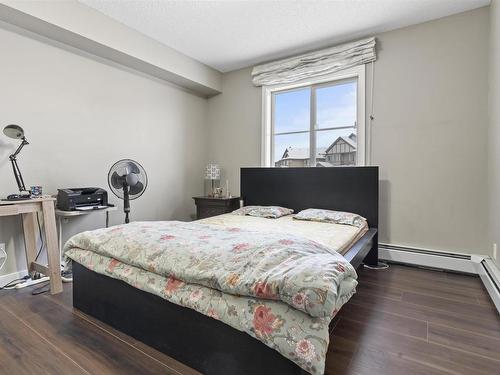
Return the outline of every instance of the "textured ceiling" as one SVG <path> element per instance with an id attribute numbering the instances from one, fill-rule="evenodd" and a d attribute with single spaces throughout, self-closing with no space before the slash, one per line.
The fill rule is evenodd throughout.
<path id="1" fill-rule="evenodd" d="M 347 0 L 325 1 L 178 1 L 156 0 L 78 0 L 83 3 L 134 29 L 216 69 L 225 72 L 276 58 L 332 45 L 336 43 L 419 23 L 487 5 L 491 0 Z"/>

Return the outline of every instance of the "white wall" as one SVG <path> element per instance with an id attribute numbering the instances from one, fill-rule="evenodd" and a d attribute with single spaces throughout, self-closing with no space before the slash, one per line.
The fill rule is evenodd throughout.
<path id="1" fill-rule="evenodd" d="M 489 81 L 490 85 L 489 98 L 490 117 L 489 128 L 489 174 L 490 178 L 489 182 L 490 212 L 490 235 L 491 243 L 496 243 L 500 248 L 500 145 L 500 5 L 498 0 L 493 0 L 490 9 L 490 76 Z M 500 249 L 499 247 L 496 261 L 500 266 Z"/>
<path id="2" fill-rule="evenodd" d="M 487 230 L 488 224 L 487 213 L 487 99 L 488 7 L 380 35 L 379 59 L 376 63 L 374 105 L 375 120 L 372 132 L 372 164 L 381 166 L 381 211 L 382 241 L 393 243 L 483 254 L 489 253 Z"/>
<path id="3" fill-rule="evenodd" d="M 55 193 L 57 188 L 70 187 L 99 186 L 107 189 L 107 172 L 113 163 L 122 158 L 131 158 L 140 162 L 148 172 L 149 186 L 142 197 L 132 202 L 132 220 L 189 219 L 195 208 L 191 196 L 203 193 L 202 171 L 206 161 L 206 123 L 207 104 L 206 99 L 195 96 L 162 81 L 146 77 L 20 34 L 5 25 L 0 25 L 0 44 L 3 52 L 0 61 L 0 128 L 13 122 L 22 126 L 30 143 L 17 158 L 27 186 L 42 185 L 45 193 Z M 19 218 L 0 218 L 0 242 L 7 243 L 8 261 L 0 275 L 25 269 L 24 246 L 20 235 L 21 226 Z M 15 150 L 16 142 L 0 134 L 0 196 L 4 196 L 17 190 L 8 155 Z M 75 219 L 64 227 L 67 234 L 103 226 L 105 217 L 98 215 L 82 219 Z M 122 222 L 123 216 L 120 211 L 111 215 L 112 224 Z"/>
<path id="4" fill-rule="evenodd" d="M 54 1 L 22 0 L 0 0 L 0 20 L 7 22 L 22 28 L 77 48 L 148 74 L 177 84 L 206 97 L 220 92 L 221 80 L 221 73 L 214 69 L 135 30 L 76 0 Z"/>
<path id="5" fill-rule="evenodd" d="M 378 59 L 376 63 L 374 105 L 376 118 L 372 131 L 372 164 L 380 166 L 381 187 L 380 228 L 380 241 L 398 244 L 461 252 L 489 254 L 487 206 L 487 66 L 489 21 L 488 7 L 378 35 Z M 221 163 L 236 193 L 239 189 L 239 166 L 258 166 L 260 162 L 261 132 L 261 90 L 252 86 L 250 78 L 251 67 L 223 75 L 223 94 L 209 99 L 208 119 L 210 131 L 209 154 L 212 160 Z M 371 76 L 369 68 L 367 82 Z"/>
<path id="6" fill-rule="evenodd" d="M 261 89 L 252 85 L 250 76 L 251 68 L 247 68 L 224 74 L 222 84 L 223 93 L 208 99 L 208 122 L 209 128 L 208 145 L 209 160 L 220 163 L 222 170 L 221 178 L 223 183 L 225 179 L 229 179 L 229 187 L 233 195 L 239 194 L 239 168 L 247 166 L 260 166 L 261 138 Z"/>

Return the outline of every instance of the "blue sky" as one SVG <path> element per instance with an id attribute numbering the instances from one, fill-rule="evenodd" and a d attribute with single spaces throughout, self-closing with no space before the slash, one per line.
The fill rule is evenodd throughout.
<path id="1" fill-rule="evenodd" d="M 355 125 L 356 117 L 356 82 L 346 82 L 334 86 L 318 88 L 316 92 L 317 104 L 317 121 L 319 129 L 324 128 Z M 309 109 L 311 88 L 307 88 L 278 94 L 275 97 L 275 133 L 309 130 L 310 111 Z M 274 157 L 275 161 L 280 159 L 284 151 L 288 146 L 299 147 L 309 147 L 309 133 L 302 134 L 280 135 L 275 136 L 275 144 Z M 328 147 L 338 136 L 351 134 L 354 129 L 345 129 L 343 130 L 330 130 L 317 132 L 317 147 Z"/>

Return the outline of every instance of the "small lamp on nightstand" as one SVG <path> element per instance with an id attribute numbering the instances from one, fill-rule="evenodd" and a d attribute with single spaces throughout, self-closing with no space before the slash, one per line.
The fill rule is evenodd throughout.
<path id="1" fill-rule="evenodd" d="M 211 197 L 215 196 L 215 189 L 219 186 L 216 186 L 220 180 L 221 171 L 219 165 L 215 163 L 210 163 L 206 165 L 205 176 L 205 180 L 210 180 L 211 182 L 211 190 L 207 195 Z"/>

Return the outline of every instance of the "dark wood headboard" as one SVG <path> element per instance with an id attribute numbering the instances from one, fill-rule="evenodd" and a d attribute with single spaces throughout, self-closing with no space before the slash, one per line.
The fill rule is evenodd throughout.
<path id="1" fill-rule="evenodd" d="M 245 205 L 277 205 L 294 209 L 295 212 L 308 208 L 319 208 L 356 213 L 366 218 L 370 227 L 378 229 L 379 180 L 378 167 L 336 167 L 324 168 L 318 167 L 316 168 L 241 168 L 241 195 Z"/>

